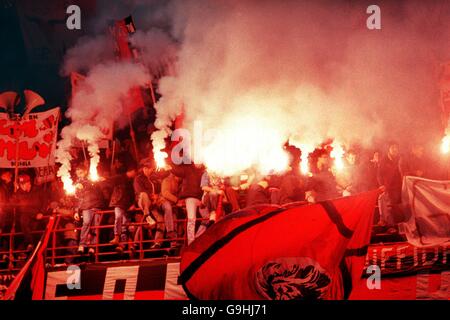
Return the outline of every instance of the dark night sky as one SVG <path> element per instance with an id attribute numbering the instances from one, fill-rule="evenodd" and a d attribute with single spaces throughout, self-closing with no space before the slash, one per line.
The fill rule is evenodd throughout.
<path id="1" fill-rule="evenodd" d="M 69 80 L 60 76 L 59 71 L 62 60 L 63 54 L 56 55 L 45 61 L 40 61 L 30 58 L 30 48 L 27 48 L 20 18 L 21 9 L 20 5 L 21 1 L 0 0 L 0 37 L 2 45 L 0 52 L 0 66 L 1 70 L 0 83 L 0 92 L 13 90 L 21 94 L 24 89 L 30 89 L 37 92 L 46 100 L 47 104 L 42 109 L 53 107 L 57 105 L 65 107 L 67 105 L 66 98 L 66 94 L 69 89 Z M 50 19 L 50 26 L 52 17 L 44 13 L 39 15 L 35 15 L 31 18 L 37 17 L 46 23 Z M 72 44 L 82 33 L 78 32 L 71 35 L 70 40 Z M 57 37 L 52 37 L 50 43 L 59 43 Z M 42 27 L 39 31 L 45 34 L 47 25 Z M 57 12 L 64 20 L 65 12 Z M 46 42 L 42 42 L 42 48 L 47 46 Z M 27 12 L 22 15 L 28 19 Z M 58 24 L 62 25 L 61 18 Z"/>

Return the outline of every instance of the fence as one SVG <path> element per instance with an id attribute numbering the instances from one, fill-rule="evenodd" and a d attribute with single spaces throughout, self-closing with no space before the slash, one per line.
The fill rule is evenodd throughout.
<path id="1" fill-rule="evenodd" d="M 143 219 L 125 224 L 127 231 L 127 241 L 119 243 L 123 251 L 117 250 L 117 246 L 109 243 L 113 236 L 114 224 L 107 224 L 108 218 L 114 221 L 114 210 L 102 210 L 97 212 L 101 216 L 99 225 L 90 227 L 96 239 L 96 243 L 88 246 L 96 249 L 93 254 L 87 255 L 77 253 L 79 235 L 82 227 L 74 225 L 75 221 L 64 214 L 57 213 L 55 217 L 55 225 L 51 233 L 51 237 L 46 250 L 46 262 L 48 267 L 54 267 L 75 259 L 75 263 L 87 261 L 92 262 L 109 261 L 129 259 L 136 259 L 141 260 L 151 257 L 164 255 L 179 256 L 179 249 L 187 244 L 186 231 L 187 220 L 184 208 L 180 208 L 182 218 L 174 218 L 174 223 L 177 236 L 173 238 L 164 237 L 155 240 L 153 229 L 160 227 L 165 221 L 156 222 L 156 226 L 152 228 Z M 8 243 L 8 247 L 0 250 L 0 274 L 18 272 L 26 261 L 26 255 L 31 252 L 18 246 L 24 232 L 15 232 L 15 224 L 13 224 L 12 231 L 0 234 L 0 242 Z M 143 215 L 141 209 L 127 211 L 128 216 L 138 215 L 139 219 Z M 31 232 L 36 237 L 41 236 L 44 230 Z M 162 248 L 150 248 L 156 242 L 162 243 Z M 166 245 L 174 241 L 179 245 L 175 248 Z M 66 239 L 65 232 L 76 234 L 69 239 Z M 205 218 L 197 218 L 196 224 L 206 220 Z"/>

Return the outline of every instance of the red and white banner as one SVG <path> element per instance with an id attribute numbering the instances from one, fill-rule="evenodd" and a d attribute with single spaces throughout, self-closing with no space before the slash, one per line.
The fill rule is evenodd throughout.
<path id="1" fill-rule="evenodd" d="M 0 113 L 0 168 L 15 168 L 17 159 L 19 168 L 25 168 L 46 167 L 55 163 L 54 158 L 58 128 L 59 108 L 55 108 L 48 111 L 37 113 L 31 113 L 23 117 L 16 115 L 16 118 L 12 118 L 6 113 Z"/>

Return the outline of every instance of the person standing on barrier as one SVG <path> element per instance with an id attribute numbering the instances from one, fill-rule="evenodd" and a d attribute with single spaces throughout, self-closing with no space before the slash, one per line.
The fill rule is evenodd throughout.
<path id="1" fill-rule="evenodd" d="M 178 237 L 175 231 L 173 207 L 179 204 L 178 194 L 179 188 L 179 178 L 173 174 L 171 172 L 167 177 L 163 179 L 161 186 L 161 192 L 160 196 L 161 200 L 161 207 L 164 213 L 164 218 L 167 235 L 167 238 L 172 239 Z M 171 241 L 171 247 L 173 248 L 177 246 L 176 241 Z"/>
<path id="2" fill-rule="evenodd" d="M 150 159 L 146 159 L 141 162 L 141 172 L 135 177 L 133 185 L 138 205 L 143 212 L 144 215 L 141 221 L 146 221 L 151 228 L 156 227 L 155 241 L 151 248 L 152 249 L 159 249 L 161 246 L 161 241 L 164 235 L 164 216 L 158 211 L 159 201 L 159 193 L 161 188 L 160 185 L 159 180 L 169 175 L 169 171 L 156 171 L 154 161 Z M 135 245 L 139 240 L 141 227 L 138 227 L 135 234 Z M 138 222 L 141 219 L 137 219 Z"/>
<path id="3" fill-rule="evenodd" d="M 205 169 L 202 164 L 181 164 L 181 165 L 172 165 L 172 173 L 181 178 L 181 187 L 179 199 L 185 199 L 188 220 L 187 225 L 187 237 L 188 245 L 193 242 L 196 236 L 195 232 L 195 228 L 197 209 L 200 208 L 199 212 L 203 218 L 209 218 L 208 210 L 201 207 L 201 200 L 203 193 L 201 186 L 201 179 Z"/>
<path id="4" fill-rule="evenodd" d="M 88 178 L 88 170 L 86 166 L 81 166 L 76 169 L 77 180 L 78 179 L 76 186 L 77 189 L 76 196 L 78 200 L 78 211 L 75 215 L 75 219 L 79 219 L 79 212 L 81 212 L 82 218 L 82 224 L 78 253 L 83 254 L 86 247 L 89 247 L 89 254 L 95 254 L 95 247 L 97 244 L 97 235 L 98 231 L 96 227 L 100 226 L 101 216 L 98 211 L 103 208 L 105 203 L 102 191 L 96 183 L 91 182 Z"/>
<path id="5" fill-rule="evenodd" d="M 114 237 L 109 243 L 116 246 L 120 249 L 124 249 L 119 244 L 127 241 L 127 232 L 126 225 L 128 222 L 128 217 L 127 210 L 133 205 L 134 199 L 133 182 L 137 172 L 135 164 L 131 164 L 126 167 L 122 167 L 118 170 L 118 174 L 108 179 L 104 182 L 112 187 L 112 193 L 109 206 L 114 208 L 115 217 L 114 224 Z"/>

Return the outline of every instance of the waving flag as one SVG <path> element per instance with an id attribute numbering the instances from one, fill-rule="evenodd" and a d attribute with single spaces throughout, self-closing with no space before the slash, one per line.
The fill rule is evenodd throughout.
<path id="1" fill-rule="evenodd" d="M 379 192 L 373 191 L 354 196 L 308 205 L 301 205 L 292 207 L 260 206 L 225 217 L 192 243 L 183 253 L 180 267 L 181 271 L 181 281 L 187 294 L 193 299 L 278 299 L 282 300 L 295 299 L 347 299 L 355 281 L 360 281 L 364 265 L 364 260 L 370 238 L 371 226 L 374 209 Z"/>
<path id="2" fill-rule="evenodd" d="M 31 257 L 8 288 L 3 299 L 6 300 L 41 300 L 44 298 L 45 274 L 45 253 L 55 221 L 55 217 L 51 216 L 43 236 L 37 245 Z"/>
<path id="3" fill-rule="evenodd" d="M 111 33 L 114 38 L 116 46 L 116 52 L 118 57 L 123 60 L 135 60 L 137 57 L 137 51 L 132 48 L 129 41 L 129 35 L 134 33 L 136 29 L 131 15 L 122 20 L 115 22 L 111 29 Z M 140 87 L 135 87 L 130 89 L 128 97 L 124 103 L 124 110 L 126 114 L 131 114 L 139 109 L 144 107 L 144 101 Z"/>

